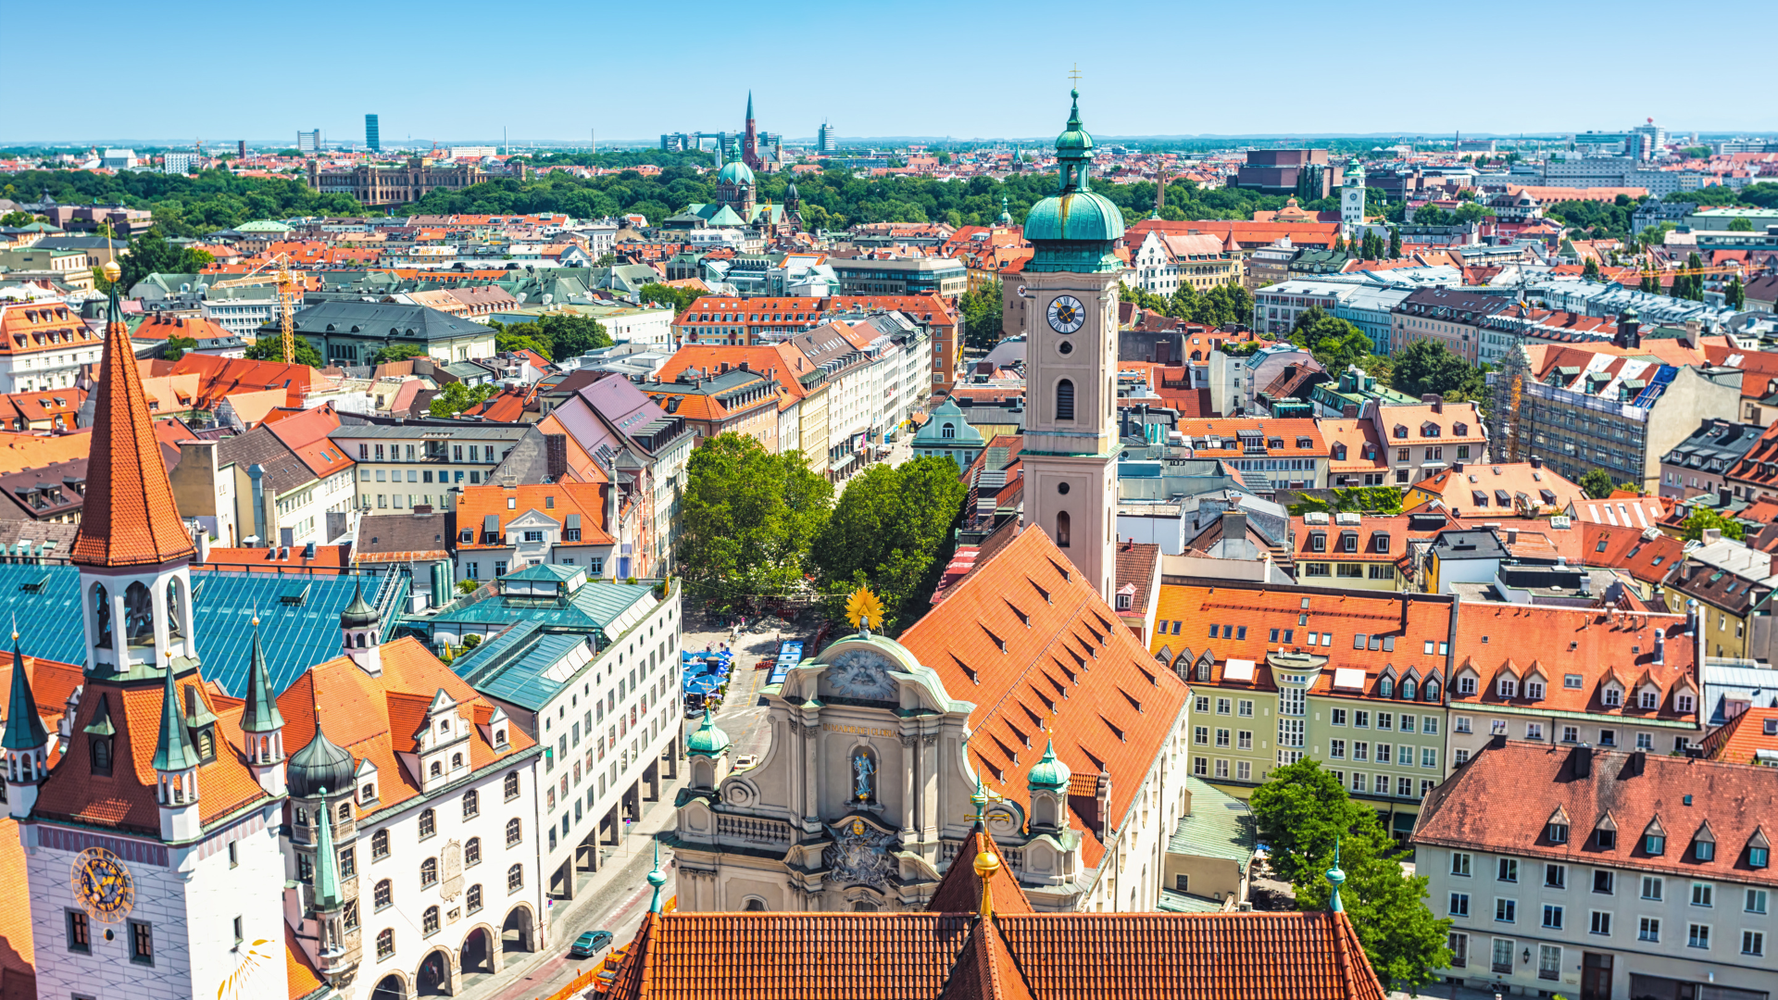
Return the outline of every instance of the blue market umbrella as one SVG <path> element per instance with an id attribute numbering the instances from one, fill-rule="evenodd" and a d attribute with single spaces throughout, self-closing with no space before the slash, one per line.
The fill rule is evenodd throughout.
<path id="1" fill-rule="evenodd" d="M 685 682 L 684 687 L 685 692 L 690 694 L 707 695 L 714 692 L 720 686 L 718 680 L 705 676 L 694 678 Z"/>

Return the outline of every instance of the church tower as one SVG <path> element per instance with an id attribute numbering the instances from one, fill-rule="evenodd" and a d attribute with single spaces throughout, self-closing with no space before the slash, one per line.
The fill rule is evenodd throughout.
<path id="1" fill-rule="evenodd" d="M 278 838 L 283 798 L 226 738 L 200 671 L 192 614 L 189 566 L 194 549 L 177 510 L 117 295 L 118 265 L 103 268 L 112 288 L 94 401 L 85 513 L 70 554 L 80 573 L 80 615 L 87 643 L 83 683 L 65 726 L 68 742 L 19 822 L 30 904 L 34 939 L 58 944 L 35 955 L 40 996 L 141 996 L 147 979 L 167 996 L 212 997 L 282 996 L 287 992 L 282 897 L 285 874 Z M 254 715 L 243 728 L 275 735 L 274 718 Z M 37 741 L 41 728 L 15 736 L 9 726 L 6 748 Z M 253 680 L 263 695 L 266 679 Z"/>
<path id="2" fill-rule="evenodd" d="M 1355 158 L 1344 174 L 1341 203 L 1341 234 L 1349 240 L 1363 229 L 1365 217 L 1365 173 L 1361 164 Z"/>
<path id="3" fill-rule="evenodd" d="M 742 162 L 752 170 L 762 169 L 763 161 L 760 155 L 758 135 L 754 113 L 751 91 L 749 91 L 742 144 Z"/>
<path id="4" fill-rule="evenodd" d="M 1118 333 L 1118 280 L 1125 266 L 1112 249 L 1125 232 L 1121 212 L 1111 201 L 1090 191 L 1088 173 L 1094 154 L 1093 138 L 1082 127 L 1078 111 L 1078 91 L 1073 92 L 1074 105 L 1065 130 L 1055 141 L 1060 175 L 1058 193 L 1035 204 L 1026 217 L 1024 234 L 1036 250 L 1024 270 L 1026 292 L 1037 317 L 1027 351 L 1027 412 L 1024 443 L 1026 525 L 1042 527 L 1108 603 L 1114 602 L 1115 565 L 1116 460 L 1120 447 L 1115 416 Z"/>

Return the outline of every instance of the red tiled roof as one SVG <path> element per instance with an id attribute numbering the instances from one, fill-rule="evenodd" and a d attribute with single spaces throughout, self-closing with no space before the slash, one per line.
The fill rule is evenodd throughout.
<path id="1" fill-rule="evenodd" d="M 0 1000 L 37 1000 L 35 985 L 33 932 L 30 906 L 22 905 L 27 876 L 25 858 L 16 821 L 5 815 L 0 815 L 0 885 L 9 886 L 16 895 L 14 905 L 0 906 Z"/>
<path id="2" fill-rule="evenodd" d="M 581 515 L 581 545 L 611 545 L 615 540 L 605 531 L 606 511 L 606 493 L 611 487 L 604 483 L 557 483 L 541 485 L 522 485 L 511 487 L 492 485 L 466 487 L 459 496 L 457 507 L 457 523 L 462 531 L 473 531 L 473 541 L 458 541 L 458 548 L 506 547 L 504 532 L 507 524 L 514 519 L 534 511 L 565 524 L 567 515 Z M 483 525 L 488 516 L 496 517 L 500 527 L 501 539 L 491 547 L 482 544 Z"/>
<path id="3" fill-rule="evenodd" d="M 284 942 L 288 1000 L 303 1000 L 326 985 L 297 940 L 294 930 L 286 922 L 284 926 L 285 938 Z"/>
<path id="4" fill-rule="evenodd" d="M 925 910 L 934 913 L 979 913 L 983 882 L 973 869 L 974 858 L 985 848 L 998 855 L 992 842 L 978 826 L 965 840 L 934 892 Z M 993 909 L 996 914 L 1029 913 L 1033 912 L 1016 876 L 1011 873 L 1010 865 L 1002 863 L 990 878 Z"/>
<path id="5" fill-rule="evenodd" d="M 104 344 L 97 389 L 82 520 L 70 553 L 74 564 L 109 567 L 157 564 L 191 556 L 195 551 L 178 512 L 136 362 L 123 322 L 112 322 Z"/>
<path id="6" fill-rule="evenodd" d="M 990 788 L 1023 805 L 1029 802 L 1026 775 L 1042 756 L 1043 727 L 1053 731 L 1058 757 L 1076 774 L 1111 774 L 1111 800 L 1108 814 L 1095 820 L 1077 815 L 1075 826 L 1083 831 L 1082 856 L 1087 867 L 1097 867 L 1104 853 L 1103 827 L 1121 828 L 1189 693 L 1183 681 L 1155 664 L 1138 639 L 1040 528 L 1028 528 L 947 592 L 945 599 L 899 638 L 921 663 L 935 670 L 952 696 L 976 703 L 970 718 L 972 764 Z"/>
<path id="7" fill-rule="evenodd" d="M 717 996 L 730 1000 L 905 1000 L 952 997 L 1052 1000 L 1279 1000 L 1383 1000 L 1384 992 L 1345 913 L 1311 912 L 1184 914 L 1144 913 L 997 914 L 988 926 L 970 913 L 677 913 L 648 915 L 606 995 L 609 1000 L 691 1000 Z"/>
<path id="8" fill-rule="evenodd" d="M 1768 732 L 1769 728 L 1778 730 L 1778 707 L 1753 707 L 1742 712 L 1700 741 L 1704 754 L 1708 759 L 1743 764 L 1756 764 L 1755 752 L 1761 750 L 1778 752 L 1778 731 Z"/>
<path id="9" fill-rule="evenodd" d="M 1451 708 L 1505 705 L 1623 717 L 1696 721 L 1699 690 L 1691 679 L 1696 668 L 1695 637 L 1684 632 L 1685 616 L 1661 614 L 1635 614 L 1570 607 L 1465 602 L 1460 606 L 1452 656 L 1454 683 L 1468 672 L 1478 677 L 1475 694 L 1460 695 L 1456 682 L 1449 686 Z M 1656 709 L 1648 712 L 1635 706 L 1645 677 L 1661 690 Z M 1625 686 L 1619 706 L 1607 706 L 1602 697 L 1607 683 L 1614 675 Z M 1545 685 L 1544 697 L 1535 701 L 1525 697 L 1525 680 L 1534 673 L 1541 674 Z M 1497 680 L 1508 673 L 1515 678 L 1516 697 L 1501 698 Z M 1679 712 L 1674 695 L 1688 690 L 1694 699 L 1692 711 Z M 1655 663 L 1655 630 L 1664 631 L 1662 663 Z M 1569 686 L 1569 676 L 1578 677 L 1578 687 Z"/>
<path id="10" fill-rule="evenodd" d="M 1608 864 L 1679 876 L 1778 886 L 1778 869 L 1749 867 L 1747 844 L 1773 820 L 1771 803 L 1778 798 L 1778 769 L 1647 753 L 1625 753 L 1501 739 L 1492 742 L 1425 798 L 1411 842 L 1593 865 Z M 1568 817 L 1570 830 L 1564 843 L 1549 842 L 1546 825 L 1559 809 Z M 1697 861 L 1692 844 L 1706 825 L 1717 846 L 1711 861 Z M 1657 819 L 1666 840 L 1664 852 L 1650 856 L 1643 835 Z M 1617 831 L 1614 848 L 1601 848 L 1592 834 L 1609 815 Z M 1584 776 L 1574 765 L 1580 755 L 1591 755 Z"/>

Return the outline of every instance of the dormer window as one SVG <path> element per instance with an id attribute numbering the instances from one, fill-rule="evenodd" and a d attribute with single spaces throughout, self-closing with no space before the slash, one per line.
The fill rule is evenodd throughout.
<path id="1" fill-rule="evenodd" d="M 1654 710 L 1658 704 L 1658 693 L 1654 690 L 1650 689 L 1646 689 L 1640 692 L 1639 701 L 1639 707 L 1643 710 Z"/>
<path id="2" fill-rule="evenodd" d="M 1379 682 L 1379 696 L 1385 698 L 1393 698 L 1395 685 L 1393 678 L 1385 676 Z"/>
<path id="3" fill-rule="evenodd" d="M 1528 680 L 1525 685 L 1524 695 L 1526 699 L 1534 701 L 1543 699 L 1545 691 L 1545 686 L 1543 682 L 1539 680 Z"/>
<path id="4" fill-rule="evenodd" d="M 1683 713 L 1690 713 L 1694 711 L 1695 705 L 1694 697 L 1688 693 L 1682 693 L 1676 697 L 1676 707 L 1678 712 Z"/>
<path id="5" fill-rule="evenodd" d="M 1569 827 L 1566 823 L 1557 823 L 1553 822 L 1546 825 L 1546 834 L 1550 842 L 1556 844 L 1567 843 Z"/>
<path id="6" fill-rule="evenodd" d="M 1510 699 L 1516 697 L 1517 693 L 1517 683 L 1515 679 L 1511 677 L 1501 677 L 1497 684 L 1497 692 L 1498 696 L 1504 699 Z"/>
<path id="7" fill-rule="evenodd" d="M 1616 707 L 1622 704 L 1622 690 L 1615 686 L 1608 686 L 1604 689 L 1602 700 L 1605 705 L 1611 707 Z"/>
<path id="8" fill-rule="evenodd" d="M 94 737 L 91 742 L 91 750 L 90 761 L 92 774 L 102 776 L 110 776 L 113 770 L 112 741 L 110 737 Z"/>
<path id="9" fill-rule="evenodd" d="M 1693 847 L 1694 859 L 1701 862 L 1714 860 L 1714 843 L 1700 840 L 1694 842 Z"/>

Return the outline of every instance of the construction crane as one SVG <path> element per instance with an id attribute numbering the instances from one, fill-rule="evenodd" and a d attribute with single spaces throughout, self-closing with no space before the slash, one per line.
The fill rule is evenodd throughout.
<path id="1" fill-rule="evenodd" d="M 280 310 L 282 356 L 285 363 L 294 363 L 294 307 L 298 294 L 289 256 L 280 252 L 241 277 L 215 282 L 211 288 L 224 288 L 275 283 Z"/>

